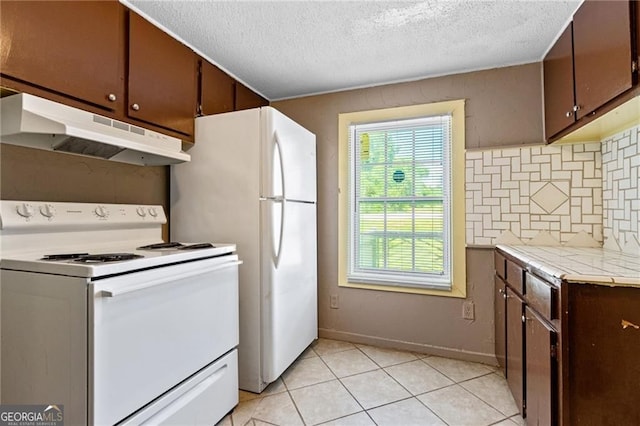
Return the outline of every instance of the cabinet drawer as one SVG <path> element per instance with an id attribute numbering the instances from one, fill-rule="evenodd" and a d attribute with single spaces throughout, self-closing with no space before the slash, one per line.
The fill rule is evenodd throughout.
<path id="1" fill-rule="evenodd" d="M 496 275 L 503 279 L 506 279 L 506 261 L 505 257 L 500 254 L 499 252 L 495 251 L 494 252 L 494 264 Z"/>
<path id="2" fill-rule="evenodd" d="M 506 260 L 506 280 L 508 284 L 521 294 L 524 294 L 523 277 L 523 269 L 515 263 L 509 260 Z"/>
<path id="3" fill-rule="evenodd" d="M 528 273 L 526 275 L 526 291 L 525 300 L 529 306 L 543 317 L 549 320 L 558 319 L 559 317 L 558 289 L 546 282 Z"/>

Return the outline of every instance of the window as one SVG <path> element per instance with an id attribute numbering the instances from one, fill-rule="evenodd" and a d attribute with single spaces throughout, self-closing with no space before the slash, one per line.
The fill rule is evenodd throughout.
<path id="1" fill-rule="evenodd" d="M 450 115 L 446 115 L 379 123 L 355 124 L 350 125 L 349 153 L 350 157 L 350 230 L 349 265 L 348 278 L 366 282 L 388 282 L 450 288 L 450 268 L 449 201 Z"/>
<path id="2" fill-rule="evenodd" d="M 464 296 L 466 285 L 464 281 L 464 161 L 461 168 L 462 176 L 454 172 L 455 164 L 464 156 L 464 101 L 453 101 L 442 103 L 345 114 L 340 114 L 341 147 L 340 210 L 341 215 L 340 285 L 398 291 Z M 456 185 L 463 198 L 453 196 Z"/>

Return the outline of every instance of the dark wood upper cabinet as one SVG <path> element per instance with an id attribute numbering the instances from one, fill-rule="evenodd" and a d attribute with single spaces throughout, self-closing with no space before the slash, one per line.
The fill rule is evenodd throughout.
<path id="1" fill-rule="evenodd" d="M 208 115 L 233 111 L 234 110 L 235 96 L 234 79 L 214 65 L 205 60 L 201 60 L 200 84 L 201 108 L 199 114 L 204 115 Z"/>
<path id="2" fill-rule="evenodd" d="M 0 23 L 1 40 L 0 47 L 0 69 L 3 76 L 56 92 L 113 111 L 122 111 L 124 107 L 125 67 L 126 8 L 115 0 L 111 1 L 3 1 L 1 6 Z"/>
<path id="3" fill-rule="evenodd" d="M 640 0 L 635 0 L 633 3 L 635 7 L 635 19 L 636 41 L 636 55 L 635 59 L 637 68 L 640 68 Z M 636 72 L 636 82 L 640 84 L 640 70 Z"/>
<path id="4" fill-rule="evenodd" d="M 573 109 L 574 103 L 573 57 L 572 32 L 572 25 L 571 22 L 548 53 L 543 62 L 544 75 L 545 131 L 547 138 L 566 128 L 575 121 Z"/>
<path id="5" fill-rule="evenodd" d="M 269 105 L 269 101 L 251 90 L 242 84 L 236 81 L 235 90 L 235 110 L 241 110 L 254 108 Z"/>
<path id="6" fill-rule="evenodd" d="M 630 1 L 600 1 L 588 0 L 575 12 L 573 25 L 574 45 L 575 86 L 576 93 L 577 119 L 582 118 L 618 95 L 631 88 L 633 82 L 630 7 Z"/>
<path id="7" fill-rule="evenodd" d="M 564 136 L 590 122 L 640 93 L 640 89 L 634 86 L 638 79 L 637 67 L 638 63 L 636 38 L 640 39 L 638 2 L 634 0 L 608 1 L 586 0 L 574 14 L 572 21 L 549 51 L 543 62 L 544 74 L 545 138 L 550 142 Z"/>
<path id="8" fill-rule="evenodd" d="M 129 63 L 127 116 L 187 135 L 193 134 L 197 102 L 197 57 L 194 52 L 135 13 L 129 11 Z"/>

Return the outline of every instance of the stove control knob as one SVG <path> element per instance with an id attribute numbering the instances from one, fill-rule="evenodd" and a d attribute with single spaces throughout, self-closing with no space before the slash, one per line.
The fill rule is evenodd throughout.
<path id="1" fill-rule="evenodd" d="M 143 207 L 137 207 L 136 209 L 136 213 L 141 217 L 145 217 L 147 213 Z"/>
<path id="2" fill-rule="evenodd" d="M 106 218 L 109 214 L 108 210 L 103 206 L 99 206 L 94 209 L 94 213 L 100 218 Z"/>
<path id="3" fill-rule="evenodd" d="M 22 203 L 16 207 L 16 210 L 19 215 L 25 218 L 30 218 L 34 213 L 34 209 L 32 205 L 27 203 Z"/>
<path id="4" fill-rule="evenodd" d="M 54 207 L 50 204 L 46 204 L 42 206 L 39 208 L 41 215 L 42 215 L 48 218 L 52 218 L 55 214 L 56 212 Z"/>
<path id="5" fill-rule="evenodd" d="M 152 207 L 151 206 L 148 210 L 149 215 L 155 218 L 158 216 L 158 212 L 157 212 L 156 208 Z"/>

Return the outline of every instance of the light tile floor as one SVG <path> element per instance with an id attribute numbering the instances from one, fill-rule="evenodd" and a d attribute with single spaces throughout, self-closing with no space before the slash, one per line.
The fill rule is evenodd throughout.
<path id="1" fill-rule="evenodd" d="M 494 425 L 507 426 L 524 425 L 502 374 L 494 367 L 481 364 L 320 338 L 275 382 L 259 395 L 240 390 L 240 404 L 218 424 L 218 426 L 305 425 L 384 425 L 401 426 L 424 425 L 475 426 Z"/>

